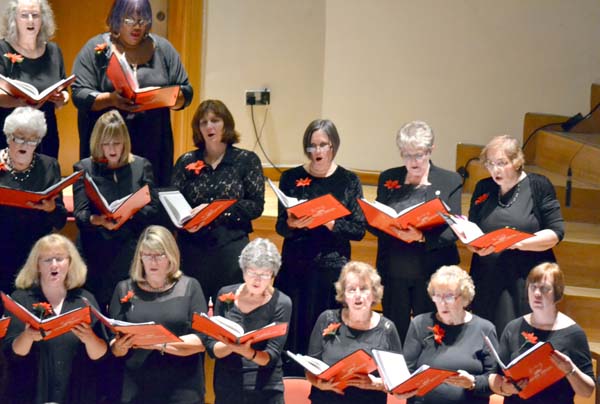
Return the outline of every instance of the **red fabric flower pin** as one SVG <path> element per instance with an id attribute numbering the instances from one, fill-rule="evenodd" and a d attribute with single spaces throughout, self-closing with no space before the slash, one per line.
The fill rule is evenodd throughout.
<path id="1" fill-rule="evenodd" d="M 51 304 L 47 302 L 37 302 L 39 303 L 34 303 L 32 306 L 34 310 L 38 311 L 41 315 L 41 317 L 53 315 L 53 310 Z"/>
<path id="2" fill-rule="evenodd" d="M 533 345 L 537 344 L 538 340 L 538 338 L 532 331 L 531 333 L 523 331 L 521 334 L 524 338 L 525 340 L 521 346 L 519 348 L 517 352 L 523 349 L 527 344 L 531 344 Z"/>
<path id="3" fill-rule="evenodd" d="M 304 187 L 309 186 L 312 180 L 311 178 L 307 177 L 305 178 L 296 180 L 296 187 Z"/>
<path id="4" fill-rule="evenodd" d="M 333 322 L 335 323 L 330 323 L 322 332 L 322 336 L 324 337 L 331 336 L 335 336 L 337 332 L 337 331 L 341 325 L 341 323 L 337 322 Z"/>
<path id="5" fill-rule="evenodd" d="M 198 175 L 206 165 L 203 160 L 197 160 L 196 162 L 187 164 L 185 168 L 185 169 L 189 171 L 193 171 L 196 175 Z"/>
<path id="6" fill-rule="evenodd" d="M 488 199 L 489 195 L 489 193 L 484 193 L 486 194 L 483 194 L 476 199 L 474 203 L 476 204 L 474 205 L 478 205 L 484 202 Z"/>
<path id="7" fill-rule="evenodd" d="M 219 301 L 224 302 L 222 303 L 230 304 L 234 302 L 235 300 L 235 293 L 231 292 L 228 293 L 219 295 L 218 297 Z"/>
<path id="8" fill-rule="evenodd" d="M 388 190 L 399 189 L 401 186 L 398 180 L 387 180 L 384 184 L 384 185 Z"/>
<path id="9" fill-rule="evenodd" d="M 24 58 L 22 55 L 8 52 L 4 54 L 4 57 L 8 58 L 11 62 L 13 64 L 18 63 L 22 63 L 24 59 Z"/>
<path id="10" fill-rule="evenodd" d="M 132 290 L 128 290 L 128 291 L 120 300 L 121 303 L 123 304 L 127 303 L 131 301 L 135 295 L 133 291 Z"/>
<path id="11" fill-rule="evenodd" d="M 99 55 L 100 54 L 101 54 L 105 51 L 107 47 L 107 43 L 100 43 L 102 44 L 97 44 L 94 49 L 95 53 Z"/>
<path id="12" fill-rule="evenodd" d="M 428 337 L 426 338 L 430 338 L 433 337 L 434 341 L 438 344 L 441 345 L 444 337 L 445 335 L 445 330 L 438 324 L 436 324 L 432 327 L 426 327 L 434 333 Z"/>
<path id="13" fill-rule="evenodd" d="M 5 163 L 4 162 L 0 162 L 0 172 L 3 171 L 9 171 L 9 170 Z"/>

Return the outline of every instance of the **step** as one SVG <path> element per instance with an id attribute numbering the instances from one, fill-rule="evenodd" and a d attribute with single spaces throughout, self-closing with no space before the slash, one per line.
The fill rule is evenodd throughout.
<path id="1" fill-rule="evenodd" d="M 558 304 L 559 310 L 575 320 L 585 331 L 589 340 L 600 341 L 600 288 L 590 288 L 584 287 L 566 286 L 563 298 Z"/>

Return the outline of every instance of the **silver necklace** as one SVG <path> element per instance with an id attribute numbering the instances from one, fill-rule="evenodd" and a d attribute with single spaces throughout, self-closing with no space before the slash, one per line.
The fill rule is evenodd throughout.
<path id="1" fill-rule="evenodd" d="M 521 181 L 520 180 L 517 184 L 516 188 L 511 199 L 510 199 L 508 203 L 504 204 L 501 200 L 501 193 L 499 189 L 498 193 L 497 202 L 500 207 L 504 208 L 508 208 L 514 204 L 519 195 L 521 183 Z"/>

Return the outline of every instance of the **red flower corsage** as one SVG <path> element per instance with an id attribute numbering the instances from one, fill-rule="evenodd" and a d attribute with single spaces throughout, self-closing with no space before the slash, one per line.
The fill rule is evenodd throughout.
<path id="1" fill-rule="evenodd" d="M 219 301 L 224 303 L 229 304 L 233 303 L 235 300 L 235 293 L 231 292 L 228 293 L 219 295 L 218 297 Z"/>
<path id="2" fill-rule="evenodd" d="M 401 188 L 401 185 L 400 185 L 398 180 L 387 180 L 384 184 L 385 187 L 389 190 L 397 189 Z"/>
<path id="3" fill-rule="evenodd" d="M 133 291 L 131 290 L 129 290 L 126 294 L 126 295 L 121 298 L 120 301 L 123 304 L 128 303 L 133 299 L 135 295 Z"/>
<path id="4" fill-rule="evenodd" d="M 443 339 L 445 335 L 445 330 L 438 324 L 436 324 L 432 327 L 427 327 L 428 329 L 432 331 L 432 335 L 426 337 L 426 339 L 431 338 L 433 337 L 434 341 L 439 345 L 441 345 L 443 341 Z"/>
<path id="5" fill-rule="evenodd" d="M 302 179 L 297 179 L 295 185 L 296 183 L 296 187 L 304 187 L 309 186 L 312 180 L 311 178 L 307 177 Z"/>
<path id="6" fill-rule="evenodd" d="M 95 53 L 98 55 L 102 54 L 106 49 L 108 45 L 107 43 L 100 43 L 102 44 L 97 44 L 94 49 Z"/>
<path id="7" fill-rule="evenodd" d="M 481 195 L 474 201 L 475 205 L 478 205 L 484 202 L 488 199 L 489 195 L 489 193 L 486 193 Z"/>
<path id="8" fill-rule="evenodd" d="M 9 170 L 5 163 L 4 162 L 0 162 L 0 172 L 3 171 L 9 171 Z"/>
<path id="9" fill-rule="evenodd" d="M 524 348 L 527 344 L 530 344 L 534 345 L 538 343 L 538 338 L 532 331 L 531 333 L 523 331 L 521 334 L 524 338 L 525 340 L 517 352 Z"/>
<path id="10" fill-rule="evenodd" d="M 189 171 L 193 171 L 196 175 L 198 175 L 206 165 L 203 160 L 197 160 L 196 162 L 187 164 L 184 168 Z"/>
<path id="11" fill-rule="evenodd" d="M 13 64 L 18 63 L 22 63 L 24 59 L 24 58 L 22 55 L 8 52 L 4 54 L 4 57 L 8 58 L 11 62 Z"/>
<path id="12" fill-rule="evenodd" d="M 38 311 L 40 313 L 41 317 L 53 315 L 53 310 L 51 304 L 47 302 L 37 302 L 39 303 L 34 303 L 32 306 L 34 310 Z"/>
<path id="13" fill-rule="evenodd" d="M 337 322 L 333 323 L 330 323 L 324 330 L 323 328 L 322 335 L 323 337 L 334 336 L 337 334 L 337 331 L 341 325 L 341 323 Z"/>

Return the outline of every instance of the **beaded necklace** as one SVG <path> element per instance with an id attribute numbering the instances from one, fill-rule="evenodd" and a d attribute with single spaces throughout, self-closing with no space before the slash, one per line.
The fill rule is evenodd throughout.
<path id="1" fill-rule="evenodd" d="M 508 203 L 504 204 L 501 200 L 501 194 L 499 189 L 497 200 L 498 205 L 503 208 L 508 208 L 514 204 L 519 195 L 521 183 L 521 181 L 519 181 L 513 194 L 513 196 Z"/>
<path id="2" fill-rule="evenodd" d="M 23 182 L 29 178 L 32 171 L 35 166 L 37 158 L 35 152 L 32 157 L 32 160 L 30 164 L 26 169 L 21 171 L 15 170 L 11 159 L 7 149 L 3 149 L 3 159 L 6 163 L 9 169 L 10 174 L 15 182 Z"/>

